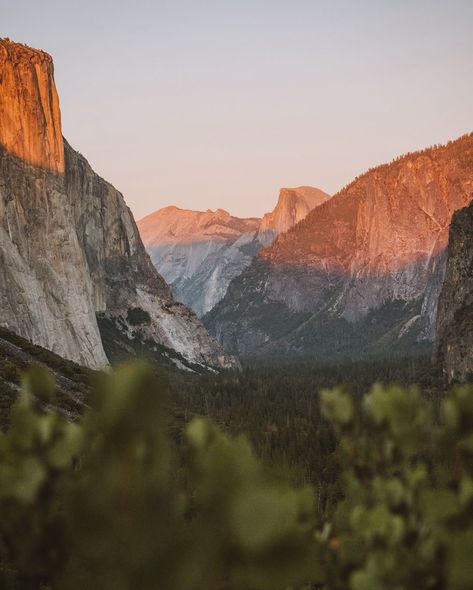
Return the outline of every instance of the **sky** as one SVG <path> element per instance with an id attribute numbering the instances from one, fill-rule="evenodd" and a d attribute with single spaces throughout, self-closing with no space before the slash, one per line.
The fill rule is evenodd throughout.
<path id="1" fill-rule="evenodd" d="M 313 185 L 333 194 L 360 173 L 403 153 L 447 141 L 473 130 L 473 0 L 113 0 L 21 0 L 0 0 L 0 36 L 46 50 L 54 56 L 56 81 L 60 95 L 64 135 L 73 147 L 85 155 L 95 170 L 122 192 L 137 219 L 167 204 L 199 210 L 223 208 L 238 216 L 258 216 L 274 208 L 280 186 Z"/>

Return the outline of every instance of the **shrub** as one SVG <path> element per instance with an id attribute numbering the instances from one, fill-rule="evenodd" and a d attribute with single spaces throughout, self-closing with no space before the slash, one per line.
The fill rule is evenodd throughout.
<path id="1" fill-rule="evenodd" d="M 0 377 L 5 381 L 15 384 L 19 383 L 19 371 L 17 365 L 7 358 L 0 359 Z"/>
<path id="2" fill-rule="evenodd" d="M 296 490 L 275 478 L 256 460 L 245 438 L 229 439 L 203 419 L 194 419 L 186 429 L 186 476 L 182 478 L 167 436 L 164 409 L 167 383 L 144 366 L 126 367 L 108 376 L 102 374 L 92 397 L 92 409 L 77 423 L 69 423 L 59 415 L 43 410 L 44 402 L 51 403 L 53 388 L 48 374 L 37 371 L 26 375 L 21 398 L 13 409 L 10 431 L 0 437 L 0 587 L 30 590 L 49 584 L 51 588 L 143 589 L 160 588 L 180 590 L 202 588 L 281 588 L 314 576 L 318 562 L 313 534 L 312 498 L 310 489 Z"/>
<path id="3" fill-rule="evenodd" d="M 140 308 L 129 308 L 127 312 L 127 320 L 131 326 L 136 326 L 146 324 L 150 324 L 151 320 L 151 316 L 147 311 Z"/>
<path id="4" fill-rule="evenodd" d="M 342 496 L 332 519 L 324 522 L 316 512 L 312 488 L 294 488 L 257 461 L 245 437 L 229 438 L 205 419 L 196 418 L 186 427 L 183 446 L 172 446 L 166 412 L 167 381 L 140 364 L 98 377 L 91 408 L 76 424 L 43 409 L 55 401 L 52 377 L 37 367 L 24 376 L 22 394 L 12 410 L 11 427 L 0 439 L 0 587 L 25 590 L 54 589 L 146 590 L 150 589 L 183 590 L 272 590 L 303 587 L 331 590 L 441 589 L 466 590 L 472 587 L 473 515 L 473 389 L 466 386 L 454 390 L 443 402 L 440 422 L 434 419 L 430 406 L 414 389 L 374 387 L 359 405 L 343 389 L 322 393 L 322 411 L 337 436 Z"/>
<path id="5" fill-rule="evenodd" d="M 364 399 L 362 408 L 357 416 L 350 397 L 342 392 L 324 392 L 323 409 L 338 433 L 344 500 L 338 505 L 333 522 L 326 529 L 329 560 L 326 581 L 327 588 L 349 588 L 353 590 L 402 588 L 416 590 L 442 588 L 457 590 L 471 588 L 473 584 L 471 557 L 473 550 L 473 389 L 469 387 L 457 388 L 442 403 L 442 423 L 436 425 L 431 409 L 415 389 L 374 387 Z"/>

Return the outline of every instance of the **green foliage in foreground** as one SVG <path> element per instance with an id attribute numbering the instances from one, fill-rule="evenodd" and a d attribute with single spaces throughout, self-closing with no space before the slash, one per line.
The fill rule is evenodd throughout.
<path id="1" fill-rule="evenodd" d="M 54 589 L 127 590 L 273 590 L 291 588 L 371 590 L 470 589 L 473 581 L 473 387 L 458 388 L 444 399 L 439 420 L 415 390 L 374 387 L 359 406 L 343 389 L 322 393 L 322 412 L 337 437 L 342 496 L 329 522 L 323 522 L 316 510 L 315 492 L 310 488 L 295 489 L 259 463 L 244 437 L 229 438 L 201 417 L 193 420 L 186 428 L 182 443 L 172 445 L 165 413 L 167 383 L 145 367 L 135 365 L 98 378 L 90 411 L 77 423 L 68 422 L 59 414 L 47 410 L 54 401 L 54 386 L 49 375 L 36 368 L 25 375 L 22 394 L 13 409 L 10 429 L 0 437 L 0 588 L 26 590 Z"/>

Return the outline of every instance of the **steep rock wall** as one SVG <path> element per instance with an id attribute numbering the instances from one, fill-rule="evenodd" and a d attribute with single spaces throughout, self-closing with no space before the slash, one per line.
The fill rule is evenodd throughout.
<path id="1" fill-rule="evenodd" d="M 370 332 L 363 320 L 375 311 L 383 309 L 383 316 L 373 320 L 385 325 L 390 345 L 411 332 L 419 342 L 434 339 L 437 298 L 443 278 L 449 224 L 453 213 L 470 202 L 473 188 L 473 136 L 469 135 L 447 145 L 404 156 L 393 162 L 370 171 L 313 211 L 292 229 L 278 237 L 271 247 L 260 251 L 254 265 L 257 271 L 249 267 L 229 289 L 226 296 L 204 320 L 211 332 L 234 351 L 244 354 L 260 349 L 317 353 L 321 344 L 314 337 L 315 330 L 326 334 L 326 340 L 332 341 L 334 353 L 344 347 L 344 340 L 352 342 L 346 335 L 356 325 L 359 332 Z M 267 311 L 277 305 L 279 318 L 287 318 L 276 336 Z M 406 314 L 393 313 L 391 303 L 405 304 Z M 248 343 L 248 333 L 254 334 Z M 382 339 L 382 330 L 376 336 Z"/>
<path id="2" fill-rule="evenodd" d="M 52 58 L 44 52 L 5 40 L 0 39 L 0 124 L 1 144 L 10 153 L 33 165 L 57 172 L 64 171 L 64 154 L 59 101 L 54 79 L 54 70 Z"/>
<path id="3" fill-rule="evenodd" d="M 65 357 L 89 366 L 103 366 L 107 362 L 96 318 L 97 313 L 117 323 L 126 338 L 139 338 L 175 350 L 192 363 L 216 366 L 233 366 L 233 361 L 209 335 L 194 314 L 184 306 L 175 302 L 163 278 L 157 273 L 145 251 L 132 215 L 119 192 L 93 172 L 87 161 L 64 142 L 60 133 L 60 117 L 51 58 L 42 52 L 3 40 L 0 45 L 0 77 L 2 88 L 0 95 L 0 239 L 0 324 Z M 138 323 L 129 321 L 130 314 L 144 319 Z"/>
<path id="4" fill-rule="evenodd" d="M 317 188 L 308 186 L 302 186 L 295 188 L 282 188 L 280 191 L 278 201 L 275 208 L 270 212 L 265 214 L 262 219 L 258 233 L 258 239 L 264 247 L 270 246 L 274 241 L 278 235 L 287 231 L 306 217 L 311 210 L 325 202 L 331 197 L 331 196 Z"/>
<path id="5" fill-rule="evenodd" d="M 437 360 L 443 368 L 449 380 L 463 380 L 473 375 L 473 203 L 469 206 L 455 213 L 450 229 L 446 274 L 439 301 L 437 324 Z"/>

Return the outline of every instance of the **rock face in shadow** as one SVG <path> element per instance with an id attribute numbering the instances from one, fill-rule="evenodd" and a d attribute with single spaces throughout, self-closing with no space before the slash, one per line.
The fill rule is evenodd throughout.
<path id="1" fill-rule="evenodd" d="M 0 324 L 31 341 L 65 357 L 91 367 L 98 367 L 107 363 L 95 317 L 92 281 L 88 271 L 86 258 L 75 229 L 74 215 L 70 197 L 66 191 L 64 175 L 33 166 L 15 156 L 10 155 L 2 148 L 0 152 L 0 267 Z"/>
<path id="2" fill-rule="evenodd" d="M 325 193 L 313 187 L 300 187 L 292 189 L 281 188 L 277 207 L 261 219 L 255 218 L 240 219 L 221 209 L 203 212 L 180 209 L 172 206 L 161 209 L 139 221 L 138 226 L 144 243 L 156 268 L 171 286 L 175 297 L 189 306 L 200 316 L 210 311 L 224 296 L 231 281 L 250 265 L 257 252 L 264 246 L 271 244 L 279 233 L 294 225 L 306 216 L 309 211 L 330 197 Z"/>
<path id="3" fill-rule="evenodd" d="M 447 145 L 404 156 L 391 163 L 369 171 L 311 213 L 291 230 L 280 235 L 271 247 L 260 251 L 252 265 L 230 285 L 225 297 L 203 321 L 228 349 L 241 354 L 309 354 L 313 356 L 352 356 L 397 350 L 401 353 L 431 343 L 434 337 L 437 300 L 443 280 L 448 230 L 453 213 L 471 202 L 473 186 L 473 136 L 469 135 Z"/>
<path id="4" fill-rule="evenodd" d="M 450 228 L 446 274 L 439 301 L 437 323 L 437 359 L 441 364 L 445 373 L 449 380 L 464 380 L 469 376 L 473 376 L 473 203 L 469 206 L 455 213 Z"/>
<path id="5" fill-rule="evenodd" d="M 260 220 L 255 218 L 243 219 L 232 216 L 224 210 L 209 211 L 204 212 L 181 209 L 171 206 L 159 210 L 138 222 L 140 233 L 147 250 L 155 267 L 171 286 L 176 299 L 183 302 L 194 310 L 197 315 L 202 315 L 211 309 L 224 295 L 230 280 L 248 266 L 260 246 L 255 240 Z"/>
<path id="6" fill-rule="evenodd" d="M 163 278 L 157 273 L 145 251 L 132 215 L 120 192 L 93 172 L 86 160 L 57 135 L 60 122 L 51 58 L 46 54 L 2 40 L 0 112 L 9 123 L 0 129 L 0 260 L 2 271 L 0 278 L 0 324 L 28 339 L 67 358 L 91 367 L 103 366 L 107 361 L 96 316 L 113 323 L 124 339 L 144 341 L 152 348 L 171 349 L 191 364 L 218 367 L 234 366 L 234 362 L 210 336 L 195 315 L 183 305 L 176 302 Z M 48 89 L 48 103 L 43 88 Z"/>

